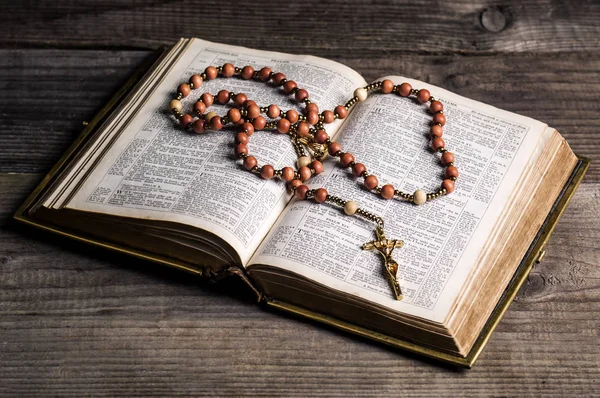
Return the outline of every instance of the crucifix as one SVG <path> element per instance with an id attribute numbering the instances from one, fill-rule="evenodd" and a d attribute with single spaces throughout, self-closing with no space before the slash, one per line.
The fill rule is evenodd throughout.
<path id="1" fill-rule="evenodd" d="M 386 238 L 383 228 L 378 225 L 376 229 L 376 233 L 377 239 L 363 244 L 362 248 L 365 250 L 376 250 L 384 257 L 384 263 L 387 273 L 387 277 L 389 280 L 397 300 L 402 300 L 403 297 L 399 283 L 397 279 L 398 264 L 393 260 L 392 255 L 393 250 L 397 247 L 402 247 L 405 243 L 400 240 L 392 240 Z"/>

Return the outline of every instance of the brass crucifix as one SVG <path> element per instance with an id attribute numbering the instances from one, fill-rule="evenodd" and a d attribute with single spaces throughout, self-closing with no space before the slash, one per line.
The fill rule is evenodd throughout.
<path id="1" fill-rule="evenodd" d="M 386 238 L 382 227 L 377 226 L 376 231 L 377 239 L 367 243 L 363 244 L 362 248 L 365 250 L 371 250 L 375 249 L 384 257 L 384 265 L 387 271 L 387 275 L 397 300 L 402 300 L 403 297 L 399 283 L 397 279 L 398 264 L 393 260 L 392 255 L 393 250 L 397 247 L 402 247 L 405 243 L 400 240 L 391 240 Z"/>

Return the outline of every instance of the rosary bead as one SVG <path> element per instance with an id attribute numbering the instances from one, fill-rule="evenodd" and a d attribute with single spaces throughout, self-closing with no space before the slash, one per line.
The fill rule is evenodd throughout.
<path id="1" fill-rule="evenodd" d="M 331 142 L 329 145 L 328 151 L 331 156 L 336 156 L 336 154 L 342 150 L 341 144 L 340 144 L 337 142 Z"/>
<path id="2" fill-rule="evenodd" d="M 287 183 L 287 188 L 291 191 L 295 188 L 303 184 L 302 183 L 300 180 L 296 179 L 293 180 Z"/>
<path id="3" fill-rule="evenodd" d="M 323 172 L 323 167 L 322 163 L 318 160 L 313 160 L 310 164 L 310 169 L 311 167 L 313 171 L 314 169 L 314 174 L 317 175 Z"/>
<path id="4" fill-rule="evenodd" d="M 257 130 L 262 130 L 265 128 L 266 124 L 266 120 L 264 117 L 260 116 L 258 116 L 258 117 L 254 119 L 252 123 L 256 131 Z"/>
<path id="5" fill-rule="evenodd" d="M 294 175 L 295 173 L 293 168 L 288 166 L 286 167 L 284 167 L 281 171 L 281 176 L 282 180 L 287 181 L 291 181 L 294 179 Z"/>
<path id="6" fill-rule="evenodd" d="M 354 176 L 359 177 L 366 171 L 366 167 L 364 164 L 360 163 L 355 163 L 352 167 L 353 172 Z"/>
<path id="7" fill-rule="evenodd" d="M 235 139 L 238 144 L 247 144 L 249 140 L 248 136 L 247 134 L 243 132 L 239 132 L 238 134 L 237 132 Z"/>
<path id="8" fill-rule="evenodd" d="M 286 112 L 286 116 L 285 118 L 291 123 L 295 123 L 298 121 L 299 117 L 299 116 L 298 112 L 292 109 Z"/>
<path id="9" fill-rule="evenodd" d="M 295 81 L 289 80 L 290 81 L 286 81 L 283 86 L 284 91 L 286 94 L 290 94 L 294 88 L 297 88 L 297 84 Z"/>
<path id="10" fill-rule="evenodd" d="M 306 198 L 306 195 L 309 190 L 309 187 L 305 185 L 300 185 L 296 187 L 296 189 L 295 193 L 298 199 L 303 200 L 307 199 Z"/>
<path id="11" fill-rule="evenodd" d="M 319 116 L 318 111 L 314 111 L 310 110 L 312 111 L 308 111 L 306 115 L 306 120 L 310 125 L 314 125 L 318 123 L 319 121 Z M 312 104 L 313 103 L 309 104 L 312 105 Z"/>
<path id="12" fill-rule="evenodd" d="M 295 96 L 296 101 L 300 102 L 309 97 L 309 94 L 307 90 L 305 89 L 300 89 L 296 91 Z"/>
<path id="13" fill-rule="evenodd" d="M 314 196 L 314 200 L 318 203 L 322 203 L 326 200 L 328 195 L 328 191 L 324 188 L 318 188 L 315 193 Z"/>
<path id="14" fill-rule="evenodd" d="M 388 184 L 386 184 L 381 188 L 381 192 L 380 193 L 381 197 L 387 200 L 392 199 L 394 195 L 395 189 L 392 185 Z"/>
<path id="15" fill-rule="evenodd" d="M 427 200 L 427 194 L 424 190 L 420 189 L 418 189 L 414 192 L 413 197 L 413 203 L 417 205 L 420 205 L 424 204 Z"/>
<path id="16" fill-rule="evenodd" d="M 205 120 L 203 119 L 197 119 L 193 124 L 193 129 L 195 133 L 200 134 L 204 133 L 205 131 Z"/>
<path id="17" fill-rule="evenodd" d="M 254 75 L 254 69 L 253 67 L 248 65 L 249 66 L 245 66 L 242 68 L 241 75 L 242 77 L 247 80 L 251 79 Z"/>
<path id="18" fill-rule="evenodd" d="M 349 202 L 348 200 L 344 206 L 344 210 L 345 214 L 352 216 L 353 215 L 357 212 L 358 208 L 358 206 L 356 202 L 351 200 Z"/>
<path id="19" fill-rule="evenodd" d="M 329 137 L 326 131 L 322 129 L 315 131 L 314 138 L 315 142 L 322 144 L 326 142 Z"/>
<path id="20" fill-rule="evenodd" d="M 239 157 L 239 156 L 243 154 L 247 155 L 248 153 L 248 149 L 246 144 L 240 143 L 235 148 L 235 155 Z"/>
<path id="21" fill-rule="evenodd" d="M 257 106 L 256 102 L 252 100 L 247 100 L 243 103 L 243 107 L 247 109 L 252 106 Z"/>
<path id="22" fill-rule="evenodd" d="M 255 167 L 257 166 L 257 161 L 255 157 L 253 156 L 249 156 L 245 158 L 243 162 L 243 165 L 246 170 L 251 170 Z"/>
<path id="23" fill-rule="evenodd" d="M 219 130 L 222 129 L 223 125 L 222 122 L 222 118 L 219 116 L 213 116 L 210 121 L 210 125 L 211 129 L 215 130 Z"/>
<path id="24" fill-rule="evenodd" d="M 341 155 L 340 160 L 340 165 L 343 167 L 349 167 L 351 163 L 355 161 L 355 156 L 350 153 L 345 153 Z"/>
<path id="25" fill-rule="evenodd" d="M 309 167 L 305 166 L 303 166 L 299 168 L 298 172 L 302 181 L 306 181 L 310 179 L 312 175 L 312 173 Z"/>
<path id="26" fill-rule="evenodd" d="M 259 74 L 259 79 L 264 82 L 268 81 L 270 77 L 272 71 L 271 68 L 265 67 L 264 67 L 260 69 Z"/>
<path id="27" fill-rule="evenodd" d="M 453 153 L 449 152 L 444 152 L 441 157 L 441 161 L 444 166 L 448 165 L 450 163 L 454 163 L 455 158 Z"/>
<path id="28" fill-rule="evenodd" d="M 233 76 L 235 72 L 235 67 L 231 63 L 227 63 L 222 66 L 222 74 L 223 76 L 228 78 Z"/>
<path id="29" fill-rule="evenodd" d="M 430 132 L 433 137 L 442 137 L 443 133 L 443 129 L 442 126 L 435 124 L 431 126 Z"/>
<path id="30" fill-rule="evenodd" d="M 347 116 L 348 112 L 346 108 L 342 105 L 338 105 L 334 110 L 334 111 L 338 116 L 341 119 L 343 119 Z"/>
<path id="31" fill-rule="evenodd" d="M 354 97 L 356 97 L 360 103 L 366 100 L 368 96 L 368 93 L 366 89 L 361 87 L 359 88 L 357 88 L 354 92 Z"/>
<path id="32" fill-rule="evenodd" d="M 206 76 L 206 80 L 211 80 L 215 79 L 218 75 L 218 71 L 216 67 L 212 66 L 210 66 L 206 68 L 204 72 Z"/>
<path id="33" fill-rule="evenodd" d="M 286 78 L 286 77 L 283 73 L 279 72 L 272 76 L 272 80 L 274 84 L 278 85 L 282 83 L 280 82 Z"/>
<path id="34" fill-rule="evenodd" d="M 184 128 L 188 127 L 193 121 L 193 117 L 192 116 L 188 114 L 184 114 L 179 118 L 180 126 Z"/>
<path id="35" fill-rule="evenodd" d="M 381 91 L 381 92 L 387 94 L 392 92 L 394 87 L 394 83 L 391 80 L 387 79 L 383 81 L 382 80 Z"/>
<path id="36" fill-rule="evenodd" d="M 265 179 L 269 179 L 273 178 L 274 174 L 274 167 L 270 165 L 264 165 L 261 170 L 261 177 Z"/>
<path id="37" fill-rule="evenodd" d="M 306 122 L 300 122 L 297 126 L 296 133 L 297 131 L 298 136 L 302 137 L 304 138 L 309 136 L 310 132 L 310 125 Z"/>
<path id="38" fill-rule="evenodd" d="M 228 103 L 229 101 L 230 95 L 229 91 L 225 90 L 220 90 L 217 94 L 217 101 L 218 103 L 223 105 Z"/>
<path id="39" fill-rule="evenodd" d="M 308 103 L 310 104 L 306 105 L 306 108 L 305 108 L 307 112 L 316 112 L 318 115 L 319 110 L 318 105 L 314 103 Z"/>
<path id="40" fill-rule="evenodd" d="M 277 131 L 281 133 L 288 133 L 291 125 L 289 121 L 289 120 L 282 118 L 283 119 L 279 119 L 277 123 Z"/>
<path id="41" fill-rule="evenodd" d="M 335 116 L 333 112 L 329 110 L 327 110 L 322 113 L 324 121 L 324 123 L 328 124 L 333 122 L 335 120 Z"/>
<path id="42" fill-rule="evenodd" d="M 201 100 L 205 105 L 207 107 L 211 107 L 209 106 L 213 105 L 214 99 L 213 95 L 212 95 L 209 93 L 205 93 L 201 95 Z"/>
<path id="43" fill-rule="evenodd" d="M 196 101 L 193 106 L 194 112 L 195 112 L 200 115 L 203 115 L 206 111 L 206 105 L 201 101 Z"/>
<path id="44" fill-rule="evenodd" d="M 429 91 L 425 89 L 420 89 L 417 94 L 417 98 L 420 103 L 426 103 L 429 99 L 431 96 Z"/>
<path id="45" fill-rule="evenodd" d="M 173 109 L 176 113 L 180 113 L 182 109 L 182 105 L 180 101 L 176 99 L 174 99 L 170 101 L 169 105 L 169 109 L 173 111 Z"/>
<path id="46" fill-rule="evenodd" d="M 436 100 L 435 100 L 430 103 L 430 110 L 435 113 L 441 111 L 443 111 L 444 107 L 442 103 L 440 101 Z"/>
<path id="47" fill-rule="evenodd" d="M 376 188 L 378 186 L 379 182 L 376 176 L 372 175 L 368 175 L 364 180 L 364 185 L 368 190 L 372 190 Z"/>
<path id="48" fill-rule="evenodd" d="M 177 89 L 178 93 L 180 93 L 184 98 L 188 96 L 190 94 L 191 90 L 190 86 L 186 83 L 183 83 L 179 85 Z"/>
<path id="49" fill-rule="evenodd" d="M 279 117 L 281 113 L 280 108 L 276 105 L 272 104 L 270 105 L 269 105 L 267 113 L 268 117 L 273 119 Z"/>
<path id="50" fill-rule="evenodd" d="M 213 118 L 217 116 L 219 116 L 214 112 L 208 112 L 205 116 L 205 120 L 208 122 L 210 122 L 212 118 Z"/>
<path id="51" fill-rule="evenodd" d="M 447 194 L 449 194 L 453 192 L 455 187 L 455 182 L 449 179 L 444 179 L 446 180 L 443 180 L 441 187 L 446 190 Z"/>
<path id="52" fill-rule="evenodd" d="M 436 113 L 433 118 L 433 122 L 436 124 L 441 124 L 439 125 L 444 126 L 446 122 L 446 118 L 444 114 L 440 113 Z"/>
<path id="53" fill-rule="evenodd" d="M 195 74 L 190 77 L 190 83 L 193 84 L 194 89 L 198 89 L 203 84 L 203 80 L 201 76 L 197 74 Z"/>
<path id="54" fill-rule="evenodd" d="M 443 139 L 438 137 L 434 138 L 433 138 L 431 142 L 431 148 L 435 151 L 437 151 L 445 146 L 445 143 Z"/>
<path id="55" fill-rule="evenodd" d="M 444 174 L 445 178 L 449 178 L 447 179 L 454 177 L 454 178 L 458 178 L 459 174 L 458 169 L 454 166 L 448 166 L 445 171 Z"/>
<path id="56" fill-rule="evenodd" d="M 235 95 L 234 100 L 234 104 L 239 107 L 243 106 L 243 105 L 247 100 L 248 99 L 246 95 L 242 93 L 239 93 Z"/>
<path id="57" fill-rule="evenodd" d="M 397 90 L 400 95 L 404 97 L 405 97 L 409 96 L 412 90 L 412 86 L 408 83 L 405 82 L 398 86 Z"/>
<path id="58" fill-rule="evenodd" d="M 254 127 L 251 123 L 247 122 L 242 125 L 242 128 L 248 136 L 251 136 L 254 132 L 255 131 Z"/>
<path id="59" fill-rule="evenodd" d="M 227 114 L 232 123 L 237 123 L 240 119 L 241 121 L 241 112 L 236 108 L 231 108 L 228 112 Z"/>
<path id="60" fill-rule="evenodd" d="M 247 114 L 248 118 L 253 119 L 257 118 L 261 113 L 260 107 L 256 105 L 252 105 L 247 108 Z"/>
<path id="61" fill-rule="evenodd" d="M 299 168 L 308 166 L 311 162 L 311 158 L 307 156 L 302 156 L 298 158 L 297 163 L 297 164 Z"/>

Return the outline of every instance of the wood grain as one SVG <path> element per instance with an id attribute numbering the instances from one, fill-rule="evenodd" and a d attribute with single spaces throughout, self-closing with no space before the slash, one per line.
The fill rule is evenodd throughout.
<path id="1" fill-rule="evenodd" d="M 268 311 L 251 302 L 249 295 L 231 293 L 243 288 L 237 285 L 215 287 L 173 270 L 86 248 L 64 240 L 32 237 L 31 231 L 22 231 L 9 221 L 10 215 L 42 176 L 27 174 L 0 174 L 0 339 L 0 396 L 80 395 L 109 396 L 383 396 L 407 394 L 418 396 L 452 396 L 593 395 L 600 392 L 600 347 L 598 333 L 600 326 L 600 227 L 591 213 L 600 206 L 599 183 L 585 183 L 575 196 L 549 244 L 544 261 L 536 267 L 497 329 L 475 368 L 470 371 L 455 370 L 296 319 Z"/>

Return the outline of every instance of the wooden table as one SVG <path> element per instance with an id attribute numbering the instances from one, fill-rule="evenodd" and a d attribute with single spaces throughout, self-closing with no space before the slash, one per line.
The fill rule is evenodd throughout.
<path id="1" fill-rule="evenodd" d="M 0 8 L 0 352 L 0 396 L 216 396 L 267 395 L 295 396 L 494 395 L 590 395 L 600 393 L 600 230 L 598 219 L 600 205 L 600 2 L 596 1 L 430 1 L 414 0 L 404 3 L 309 0 L 290 4 L 276 1 L 227 4 L 217 0 L 168 2 L 55 0 L 51 2 L 2 1 Z M 10 220 L 12 213 L 80 131 L 82 127 L 129 76 L 160 45 L 171 43 L 182 35 L 263 49 L 312 54 L 340 61 L 361 72 L 367 80 L 387 74 L 400 74 L 431 82 L 465 96 L 544 121 L 560 130 L 577 152 L 595 161 L 550 241 L 544 261 L 535 268 L 472 371 L 455 370 L 315 325 L 265 310 L 251 302 L 238 285 L 208 286 L 181 273 L 21 230 Z"/>

